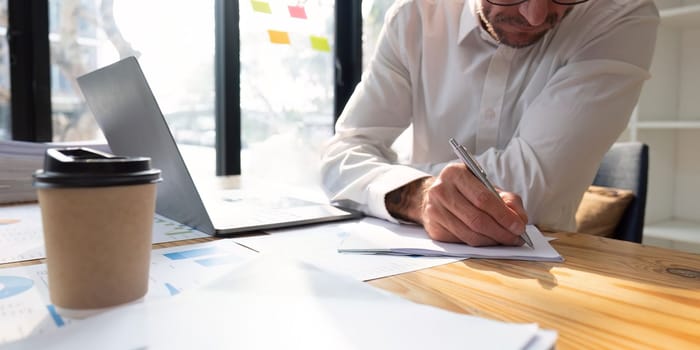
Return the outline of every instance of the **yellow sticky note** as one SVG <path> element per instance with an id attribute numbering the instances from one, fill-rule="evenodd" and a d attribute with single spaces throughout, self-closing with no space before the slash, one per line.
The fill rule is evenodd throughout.
<path id="1" fill-rule="evenodd" d="M 288 32 L 278 31 L 272 30 L 268 30 L 268 32 L 269 38 L 272 43 L 279 44 L 290 44 L 290 40 Z"/>
<path id="2" fill-rule="evenodd" d="M 252 7 L 254 11 L 264 13 L 271 14 L 272 12 L 270 6 L 268 2 L 259 1 L 251 0 Z"/>
<path id="3" fill-rule="evenodd" d="M 328 38 L 317 36 L 311 36 L 310 39 L 312 48 L 316 50 L 326 52 L 330 52 L 331 50 L 329 43 L 327 39 Z"/>

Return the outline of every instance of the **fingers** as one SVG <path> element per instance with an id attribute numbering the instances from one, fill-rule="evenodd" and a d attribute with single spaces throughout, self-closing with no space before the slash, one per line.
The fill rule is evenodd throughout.
<path id="1" fill-rule="evenodd" d="M 427 217 L 432 218 L 424 223 L 424 227 L 432 239 L 444 242 L 459 243 L 466 243 L 472 246 L 487 246 L 498 245 L 500 242 L 472 230 L 446 208 L 441 206 L 428 204 L 426 207 Z"/>
<path id="2" fill-rule="evenodd" d="M 428 190 L 423 212 L 423 225 L 432 239 L 448 242 L 463 242 L 473 246 L 494 245 L 498 244 L 509 245 L 521 245 L 522 241 L 519 236 L 524 231 L 527 220 L 527 215 L 522 205 L 522 200 L 515 194 L 506 192 L 502 193 L 503 202 L 491 192 L 462 165 L 453 164 L 445 168 Z"/>
<path id="3" fill-rule="evenodd" d="M 497 228 L 490 223 L 495 221 L 496 225 L 508 231 L 513 235 L 520 235 L 525 229 L 525 223 L 519 214 L 512 209 L 491 192 L 474 176 L 467 169 L 464 165 L 454 165 L 452 170 L 447 166 L 444 171 L 450 182 L 453 182 L 463 197 L 475 208 L 487 214 L 493 221 L 489 221 L 485 218 L 478 222 L 479 228 L 484 229 L 490 228 L 495 230 Z M 511 193 L 509 199 L 512 201 L 517 201 L 512 197 L 517 195 Z M 510 204 L 517 206 L 515 202 Z"/>
<path id="4" fill-rule="evenodd" d="M 529 222 L 528 216 L 524 208 L 521 197 L 514 193 L 502 191 L 499 194 L 508 207 L 510 209 L 514 211 L 521 219 L 525 223 Z"/>

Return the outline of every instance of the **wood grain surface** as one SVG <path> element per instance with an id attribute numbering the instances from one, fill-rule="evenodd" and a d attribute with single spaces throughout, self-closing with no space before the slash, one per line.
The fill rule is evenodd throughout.
<path id="1" fill-rule="evenodd" d="M 537 323 L 543 328 L 556 330 L 559 334 L 557 349 L 700 349 L 700 256 L 692 254 L 581 234 L 556 233 L 547 235 L 559 238 L 551 243 L 567 261 L 563 263 L 550 263 L 500 260 L 469 260 L 368 282 L 373 285 L 390 291 L 417 302 L 432 305 L 453 311 L 504 321 Z"/>

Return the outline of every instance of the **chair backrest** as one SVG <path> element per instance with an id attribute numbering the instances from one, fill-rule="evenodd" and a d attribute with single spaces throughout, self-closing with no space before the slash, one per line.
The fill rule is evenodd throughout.
<path id="1" fill-rule="evenodd" d="M 649 158 L 647 145 L 639 142 L 616 142 L 605 155 L 593 182 L 593 185 L 625 189 L 633 191 L 635 196 L 625 211 L 616 229 L 613 238 L 640 243 L 642 239 L 646 201 L 648 176 L 648 164 Z"/>

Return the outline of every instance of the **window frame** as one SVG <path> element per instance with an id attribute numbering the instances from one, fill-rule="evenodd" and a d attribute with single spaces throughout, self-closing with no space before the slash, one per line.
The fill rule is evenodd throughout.
<path id="1" fill-rule="evenodd" d="M 335 21 L 336 25 L 335 38 L 335 74 L 334 113 L 335 111 L 334 122 L 338 119 L 356 86 L 360 81 L 363 67 L 362 66 L 363 59 L 362 54 L 362 23 L 361 0 L 352 0 L 342 1 L 336 1 L 335 8 Z"/>
<path id="2" fill-rule="evenodd" d="M 51 89 L 50 70 L 49 21 L 49 14 L 48 1 L 8 0 L 8 22 L 7 37 L 10 53 L 10 66 L 11 122 L 10 132 L 12 140 L 44 142 L 52 141 Z"/>

